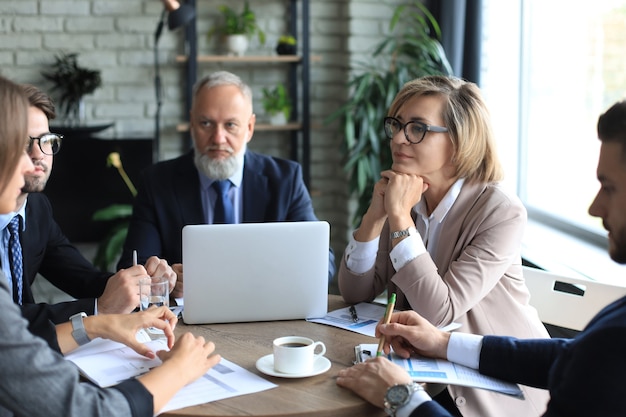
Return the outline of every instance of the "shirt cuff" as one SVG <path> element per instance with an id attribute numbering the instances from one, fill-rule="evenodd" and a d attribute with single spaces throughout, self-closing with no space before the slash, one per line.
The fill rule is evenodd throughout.
<path id="1" fill-rule="evenodd" d="M 396 410 L 396 417 L 409 417 L 414 410 L 422 404 L 427 401 L 432 400 L 430 396 L 423 390 L 419 390 L 414 393 L 411 397 L 408 403 L 401 407 Z"/>
<path id="2" fill-rule="evenodd" d="M 396 272 L 406 265 L 408 263 L 422 254 L 426 253 L 426 250 L 419 232 L 405 238 L 396 245 L 389 254 L 391 261 Z"/>
<path id="3" fill-rule="evenodd" d="M 474 369 L 479 369 L 479 359 L 482 346 L 483 336 L 464 333 L 451 333 L 447 350 L 447 359 L 451 362 L 455 363 Z"/>
<path id="4" fill-rule="evenodd" d="M 359 242 L 355 240 L 353 235 L 351 235 L 345 253 L 346 266 L 350 271 L 358 274 L 362 274 L 372 269 L 375 263 L 377 251 L 378 251 L 379 237 L 369 242 Z"/>

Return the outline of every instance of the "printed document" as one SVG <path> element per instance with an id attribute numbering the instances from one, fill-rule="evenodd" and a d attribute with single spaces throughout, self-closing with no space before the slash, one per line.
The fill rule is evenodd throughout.
<path id="1" fill-rule="evenodd" d="M 65 356 L 71 361 L 77 365 L 82 375 L 101 387 L 107 387 L 118 383 L 126 379 L 136 377 L 161 364 L 160 359 L 151 360 L 138 354 L 130 348 L 120 343 L 101 339 L 96 339 Z M 278 386 L 242 368 L 234 363 L 222 358 L 219 364 L 212 368 L 202 377 L 186 386 L 180 391 L 165 405 L 162 412 L 196 405 L 231 397 L 258 392 L 277 387 Z M 155 352 L 162 350 L 168 350 L 166 340 L 158 339 L 146 343 Z"/>
<path id="2" fill-rule="evenodd" d="M 386 305 L 374 303 L 367 303 L 363 302 L 353 306 L 356 313 L 356 320 L 350 311 L 350 307 L 346 307 L 329 312 L 326 316 L 319 318 L 308 318 L 307 321 L 312 322 L 329 325 L 373 337 L 375 337 L 375 330 L 376 326 L 385 313 Z M 453 323 L 441 329 L 445 331 L 453 331 L 461 326 L 457 323 Z"/>
<path id="3" fill-rule="evenodd" d="M 523 398 L 523 393 L 517 384 L 507 382 L 481 374 L 476 370 L 444 360 L 413 356 L 408 359 L 401 358 L 392 352 L 386 357 L 393 362 L 403 367 L 416 382 L 438 383 L 471 387 L 490 390 L 520 398 Z M 360 362 L 376 356 L 377 344 L 361 344 L 355 347 L 356 362 Z"/>

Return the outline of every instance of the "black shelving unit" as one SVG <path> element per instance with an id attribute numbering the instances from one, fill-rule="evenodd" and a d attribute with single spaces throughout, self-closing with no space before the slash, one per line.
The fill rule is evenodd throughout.
<path id="1" fill-rule="evenodd" d="M 309 0 L 288 0 L 289 14 L 288 31 L 298 40 L 300 56 L 246 56 L 238 57 L 211 55 L 207 56 L 198 56 L 196 19 L 192 20 L 185 28 L 185 53 L 177 59 L 185 64 L 185 114 L 189 114 L 191 107 L 192 89 L 197 77 L 199 63 L 219 62 L 224 63 L 259 63 L 288 65 L 288 89 L 293 103 L 292 120 L 287 126 L 256 125 L 256 131 L 290 131 L 291 139 L 291 159 L 299 161 L 303 170 L 303 175 L 306 186 L 310 188 L 310 59 L 309 20 Z M 185 133 L 184 145 L 187 150 L 191 145 L 191 138 L 188 130 L 182 124 L 178 129 Z M 197 0 L 187 0 L 187 3 L 197 9 Z"/>

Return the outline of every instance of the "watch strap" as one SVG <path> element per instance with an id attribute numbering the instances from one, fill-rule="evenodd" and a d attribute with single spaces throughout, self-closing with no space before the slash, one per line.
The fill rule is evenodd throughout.
<path id="1" fill-rule="evenodd" d="M 405 384 L 397 384 L 388 388 L 384 401 L 384 410 L 390 417 L 395 417 L 398 409 L 409 403 L 413 394 L 418 391 L 424 389 L 421 385 L 415 382 Z M 390 395 L 391 390 L 400 390 L 405 392 L 399 398 L 397 394 Z"/>
<path id="2" fill-rule="evenodd" d="M 405 237 L 416 234 L 417 232 L 416 228 L 414 227 L 409 227 L 407 228 L 402 230 L 391 232 L 390 235 L 391 240 Z"/>
<path id="3" fill-rule="evenodd" d="M 72 336 L 78 345 L 83 345 L 87 343 L 91 340 L 88 335 L 84 326 L 83 318 L 87 317 L 86 313 L 81 312 L 76 314 L 75 314 L 70 317 L 70 321 L 72 326 Z"/>

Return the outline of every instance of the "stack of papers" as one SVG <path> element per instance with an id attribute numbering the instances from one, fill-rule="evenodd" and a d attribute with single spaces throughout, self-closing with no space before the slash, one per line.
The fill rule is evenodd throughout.
<path id="1" fill-rule="evenodd" d="M 71 361 L 77 365 L 82 375 L 94 383 L 102 387 L 114 385 L 126 379 L 136 377 L 161 364 L 160 359 L 151 360 L 138 354 L 130 348 L 122 344 L 102 339 L 96 339 L 65 356 Z M 202 377 L 186 386 L 175 395 L 163 408 L 163 412 L 218 400 L 262 391 L 278 386 L 256 375 L 223 358 L 218 365 L 212 368 Z M 145 343 L 155 352 L 162 350 L 168 350 L 166 340 L 158 339 Z"/>
<path id="2" fill-rule="evenodd" d="M 523 394 L 518 385 L 480 374 L 477 370 L 444 360 L 415 356 L 405 359 L 392 352 L 387 356 L 387 358 L 405 369 L 415 382 L 423 382 L 456 385 L 489 390 L 513 396 L 519 398 L 523 398 Z M 355 347 L 356 362 L 363 361 L 376 356 L 377 344 L 361 344 Z"/>

